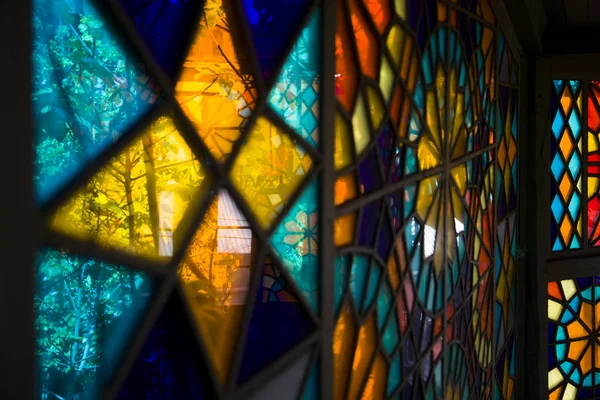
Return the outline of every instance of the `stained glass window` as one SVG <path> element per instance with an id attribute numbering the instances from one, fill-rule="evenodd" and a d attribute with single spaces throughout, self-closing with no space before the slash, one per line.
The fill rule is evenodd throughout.
<path id="1" fill-rule="evenodd" d="M 596 277 L 571 279 L 548 283 L 548 387 L 550 399 L 595 399 L 600 397 L 600 392 L 597 387 L 597 382 L 600 377 L 600 367 L 598 358 L 598 303 L 600 299 L 600 278 Z"/>
<path id="2" fill-rule="evenodd" d="M 103 395 L 120 399 L 298 398 L 316 400 L 330 387 L 334 399 L 459 398 L 515 398 L 515 361 L 519 64 L 488 1 L 310 0 L 124 0 L 105 2 L 90 0 L 35 0 L 32 26 L 34 39 L 32 104 L 35 115 L 35 192 L 50 245 L 39 250 L 35 301 L 39 398 L 96 399 Z M 581 136 L 583 84 L 564 81 L 555 88 L 560 126 L 553 148 L 562 166 L 553 189 L 563 210 L 553 231 L 562 250 L 584 244 L 582 193 L 587 186 L 590 208 L 598 192 L 590 191 L 594 152 Z M 584 175 L 582 144 L 589 146 L 589 175 Z M 334 326 L 333 336 L 323 340 L 325 326 Z M 321 283 L 324 276 L 333 278 L 333 288 Z M 332 355 L 332 371 L 322 367 Z"/>

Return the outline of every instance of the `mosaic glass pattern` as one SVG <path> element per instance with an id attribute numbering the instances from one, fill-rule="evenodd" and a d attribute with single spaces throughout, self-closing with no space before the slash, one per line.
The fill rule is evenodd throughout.
<path id="1" fill-rule="evenodd" d="M 334 398 L 514 398 L 514 376 L 517 181 L 518 75 L 517 61 L 503 37 L 489 2 L 354 1 L 338 1 L 338 20 L 336 36 L 336 93 L 338 104 L 335 129 L 336 205 L 345 212 L 335 221 L 335 241 L 338 248 L 335 268 L 336 278 L 334 289 L 337 321 L 334 342 Z M 409 178 L 416 173 L 424 175 L 416 181 Z M 451 165 L 446 176 L 445 164 Z"/>
<path id="2" fill-rule="evenodd" d="M 548 387 L 550 399 L 594 399 L 600 397 L 600 391 L 597 387 L 597 383 L 600 378 L 600 363 L 597 359 L 598 350 L 598 310 L 600 306 L 600 278 L 596 277 L 572 279 L 548 283 Z"/>
<path id="3" fill-rule="evenodd" d="M 552 85 L 551 106 L 551 129 L 552 133 L 551 146 L 551 207 L 552 215 L 550 236 L 552 251 L 559 251 L 571 249 L 578 249 L 582 247 L 582 142 L 582 108 L 583 86 L 580 81 L 555 80 Z"/>
<path id="4" fill-rule="evenodd" d="M 590 247 L 596 247 L 600 246 L 600 229 L 599 225 L 600 219 L 600 159 L 600 88 L 600 82 L 596 81 L 591 81 L 588 87 L 587 109 L 588 119 L 587 163 L 587 211 L 588 215 L 587 228 L 587 235 Z"/>
<path id="5" fill-rule="evenodd" d="M 54 151 L 62 157 L 65 147 L 36 148 L 36 164 L 55 174 L 67 174 L 62 186 L 83 170 L 87 179 L 70 186 L 61 204 L 48 203 L 46 224 L 58 242 L 132 264 L 132 271 L 95 261 L 95 270 L 64 252 L 54 251 L 47 281 L 62 280 L 68 290 L 42 287 L 66 309 L 73 312 L 71 290 L 81 290 L 90 308 L 74 319 L 95 315 L 112 327 L 142 325 L 124 309 L 156 292 L 148 322 L 137 335 L 146 339 L 144 346 L 128 346 L 129 330 L 118 331 L 118 339 L 99 322 L 97 333 L 115 342 L 113 355 L 137 359 L 116 398 L 231 398 L 297 398 L 317 400 L 320 388 L 320 330 L 325 318 L 334 318 L 333 383 L 334 399 L 515 398 L 515 302 L 517 243 L 518 60 L 503 37 L 488 0 L 460 1 L 336 0 L 335 76 L 322 77 L 322 2 L 307 0 L 208 0 L 200 3 L 187 0 L 119 0 L 153 57 L 145 61 L 162 67 L 176 88 L 159 111 L 151 109 L 160 92 L 115 43 L 104 66 L 117 68 L 116 76 L 132 76 L 143 85 L 124 84 L 119 93 L 105 76 L 94 77 L 99 94 L 116 99 L 107 112 L 110 142 L 117 142 L 100 166 L 92 161 L 109 147 L 100 144 L 68 174 L 53 164 L 43 165 Z M 97 383 L 98 393 L 107 389 L 119 364 L 101 357 L 87 370 L 89 352 L 97 343 L 69 333 L 56 344 L 44 342 L 42 390 L 73 399 L 82 382 L 63 390 L 73 374 L 59 369 L 74 354 L 85 367 L 76 378 Z M 40 49 L 94 43 L 100 30 L 106 43 L 110 35 L 98 17 L 88 17 L 89 0 L 38 0 L 58 6 L 39 10 L 33 27 L 46 39 L 45 22 L 57 32 Z M 321 202 L 322 183 L 331 157 L 335 168 L 332 225 L 335 248 L 322 249 Z M 322 315 L 321 268 L 333 269 L 335 316 Z M 35 83 L 47 72 L 78 74 L 90 61 L 77 55 L 67 65 L 46 63 L 42 72 L 34 72 Z M 335 102 L 323 110 L 322 78 L 335 83 Z M 320 112 L 334 113 L 335 127 L 329 132 L 320 130 Z M 334 154 L 323 154 L 321 146 L 326 134 L 335 142 Z M 168 284 L 158 290 L 139 268 Z M 37 89 L 33 102 L 44 101 L 47 89 Z M 97 276 L 110 283 L 106 299 Z M 320 255 L 335 255 L 335 263 L 324 263 Z M 86 274 L 59 274 L 83 267 Z M 43 338 L 48 321 L 37 321 Z M 573 100 L 583 90 L 569 86 Z M 51 93 L 65 93 L 54 81 Z M 50 200 L 63 186 L 47 191 Z M 108 309 L 119 309 L 111 315 L 97 314 Z M 44 296 L 35 303 L 47 307 Z M 135 123 L 144 114 L 144 127 Z"/>

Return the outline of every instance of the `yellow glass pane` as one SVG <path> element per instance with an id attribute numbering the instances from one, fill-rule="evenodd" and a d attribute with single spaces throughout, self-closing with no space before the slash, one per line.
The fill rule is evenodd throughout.
<path id="1" fill-rule="evenodd" d="M 204 341 L 207 350 L 220 382 L 224 383 L 227 379 L 241 324 L 251 273 L 253 268 L 258 246 L 248 223 L 227 192 L 221 191 L 211 204 L 186 253 L 179 267 L 178 275 L 186 300 Z"/>
<path id="2" fill-rule="evenodd" d="M 562 374 L 558 368 L 553 368 L 548 374 L 548 388 L 551 389 L 553 388 L 562 382 L 564 378 Z"/>
<path id="3" fill-rule="evenodd" d="M 388 367 L 386 361 L 380 352 L 376 357 L 360 400 L 373 400 L 384 399 L 386 383 L 386 377 L 388 374 Z"/>
<path id="4" fill-rule="evenodd" d="M 405 19 L 406 19 L 406 0 L 395 0 L 395 8 L 396 12 L 400 18 Z"/>
<path id="5" fill-rule="evenodd" d="M 354 345 L 356 340 L 357 328 L 351 310 L 349 306 L 345 306 L 342 310 L 336 324 L 333 340 L 334 372 L 333 370 L 334 379 L 333 396 L 335 400 L 340 400 L 344 399 L 349 371 L 351 365 Z"/>
<path id="6" fill-rule="evenodd" d="M 563 306 L 559 303 L 553 300 L 549 300 L 548 303 L 548 318 L 557 322 L 560 318 L 561 313 L 563 309 Z"/>
<path id="7" fill-rule="evenodd" d="M 335 205 L 342 204 L 357 197 L 357 188 L 356 177 L 352 172 L 337 179 L 335 183 L 334 198 Z"/>
<path id="8" fill-rule="evenodd" d="M 377 89 L 376 89 L 369 85 L 366 90 L 369 107 L 369 111 L 371 119 L 373 131 L 378 131 L 382 120 L 384 116 L 385 110 L 383 103 Z"/>
<path id="9" fill-rule="evenodd" d="M 587 192 L 588 198 L 591 198 L 598 193 L 598 189 L 600 181 L 597 177 L 593 177 L 589 176 L 588 179 L 588 185 Z"/>
<path id="10" fill-rule="evenodd" d="M 387 57 L 383 56 L 381 62 L 380 73 L 379 86 L 382 93 L 387 104 L 389 104 L 394 87 L 394 75 L 392 67 L 388 61 Z"/>
<path id="11" fill-rule="evenodd" d="M 442 158 L 437 146 L 428 134 L 424 134 L 419 142 L 417 152 L 419 165 L 421 170 L 425 170 L 437 167 L 437 166 L 441 165 L 441 160 Z"/>
<path id="12" fill-rule="evenodd" d="M 467 168 L 466 164 L 462 164 L 450 170 L 452 175 L 455 183 L 461 195 L 465 197 L 467 186 L 468 181 L 467 172 Z"/>
<path id="13" fill-rule="evenodd" d="M 566 387 L 563 395 L 562 400 L 575 400 L 577 396 L 578 391 L 577 388 L 570 383 L 568 383 Z"/>
<path id="14" fill-rule="evenodd" d="M 402 26 L 398 24 L 394 24 L 390 29 L 387 37 L 386 42 L 387 47 L 390 52 L 393 61 L 395 65 L 398 70 L 401 66 L 402 56 L 404 46 L 405 32 Z"/>
<path id="15" fill-rule="evenodd" d="M 356 213 L 351 213 L 337 218 L 334 223 L 334 241 L 336 246 L 339 247 L 346 246 L 352 244 L 354 240 L 355 231 L 356 227 L 356 221 L 357 217 Z"/>
<path id="16" fill-rule="evenodd" d="M 174 251 L 173 232 L 180 226 L 186 212 L 208 175 L 178 131 L 171 118 L 163 116 L 154 121 L 142 134 L 140 138 L 112 159 L 79 190 L 57 210 L 50 220 L 52 230 L 86 241 L 91 241 L 103 247 L 116 249 L 151 258 L 172 256 Z"/>
<path id="17" fill-rule="evenodd" d="M 425 179 L 420 182 L 419 187 L 419 192 L 417 200 L 417 213 L 421 219 L 427 218 L 427 213 L 435 199 L 439 204 L 439 197 L 437 194 L 440 183 L 441 176 L 437 175 Z M 433 220 L 437 220 L 437 207 L 433 207 L 431 214 L 436 214 L 433 216 Z"/>
<path id="18" fill-rule="evenodd" d="M 593 134 L 590 132 L 588 132 L 588 150 L 590 153 L 593 152 L 597 151 L 599 148 L 597 136 Z"/>
<path id="19" fill-rule="evenodd" d="M 334 161 L 336 170 L 339 170 L 349 165 L 353 160 L 353 154 L 351 138 L 351 128 L 345 118 L 337 111 L 335 122 L 335 146 Z"/>
<path id="20" fill-rule="evenodd" d="M 352 367 L 351 381 L 348 396 L 348 400 L 355 400 L 359 397 L 361 388 L 367 373 L 373 353 L 375 352 L 377 336 L 375 315 L 373 312 L 370 317 L 364 325 L 360 329 L 358 337 L 358 343 L 354 352 L 354 357 Z"/>
<path id="21" fill-rule="evenodd" d="M 565 280 L 561 281 L 561 286 L 563 290 L 565 297 L 566 301 L 570 300 L 573 295 L 577 293 L 577 290 L 575 284 L 573 280 Z"/>
<path id="22" fill-rule="evenodd" d="M 365 149 L 369 143 L 371 138 L 370 130 L 368 122 L 366 105 L 361 94 L 359 94 L 357 98 L 356 108 L 352 117 L 352 123 L 356 154 L 360 154 Z"/>
<path id="23" fill-rule="evenodd" d="M 251 131 L 247 140 L 236 159 L 230 173 L 231 180 L 243 197 L 263 228 L 268 229 L 283 207 L 289 200 L 309 171 L 312 165 L 312 161 L 309 155 L 299 147 L 294 144 L 289 136 L 264 117 L 259 117 Z"/>
<path id="24" fill-rule="evenodd" d="M 188 54 L 185 58 L 181 74 L 175 88 L 175 95 L 183 110 L 208 148 L 216 159 L 221 160 L 231 153 L 233 144 L 240 136 L 241 128 L 249 117 L 256 103 L 256 93 L 254 79 L 252 75 L 250 58 L 242 52 L 243 44 L 235 42 L 229 29 L 231 16 L 225 11 L 235 8 L 235 0 L 214 0 L 206 4 L 203 15 L 199 20 L 199 25 Z M 231 2 L 231 7 L 224 6 Z"/>

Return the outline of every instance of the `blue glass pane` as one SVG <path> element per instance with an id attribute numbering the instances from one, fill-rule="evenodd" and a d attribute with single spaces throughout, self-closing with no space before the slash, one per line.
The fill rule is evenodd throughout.
<path id="1" fill-rule="evenodd" d="M 316 180 L 305 189 L 305 191 L 275 230 L 270 240 L 270 244 L 281 260 L 283 265 L 294 279 L 300 290 L 314 308 L 318 309 L 318 193 L 319 181 Z"/>
<path id="2" fill-rule="evenodd" d="M 560 238 L 557 238 L 554 243 L 552 250 L 555 251 L 562 251 L 564 248 L 562 244 L 559 239 Z"/>
<path id="3" fill-rule="evenodd" d="M 569 119 L 569 125 L 573 133 L 573 137 L 577 140 L 579 136 L 581 129 L 581 122 L 577 112 L 573 111 Z"/>
<path id="4" fill-rule="evenodd" d="M 554 177 L 556 181 L 560 181 L 560 177 L 561 178 L 565 168 L 564 163 L 559 153 L 557 152 L 551 165 L 551 169 Z"/>
<path id="5" fill-rule="evenodd" d="M 116 400 L 127 400 L 200 399 L 204 400 L 213 399 L 214 395 L 210 391 L 210 385 L 209 380 L 202 380 L 208 377 L 208 371 L 201 361 L 203 359 L 198 347 L 198 343 L 189 322 L 188 316 L 184 305 L 177 295 L 173 295 L 167 302 L 161 315 L 150 332 L 148 337 Z"/>
<path id="6" fill-rule="evenodd" d="M 119 0 L 124 9 L 131 19 L 141 37 L 145 42 L 148 49 L 152 54 L 155 60 L 165 71 L 169 75 L 174 78 L 181 61 L 189 39 L 195 30 L 198 18 L 199 8 L 203 3 L 202 1 L 184 0 Z"/>
<path id="7" fill-rule="evenodd" d="M 320 13 L 316 12 L 305 27 L 284 64 L 280 73 L 269 95 L 268 101 L 270 106 L 286 123 L 309 143 L 316 147 L 318 143 L 319 84 L 320 58 Z"/>
<path id="8" fill-rule="evenodd" d="M 158 99 L 158 90 L 136 61 L 120 47 L 115 36 L 101 19 L 90 2 L 77 2 L 78 6 L 71 8 L 67 2 L 60 0 L 34 0 L 33 7 L 32 105 L 34 117 L 35 143 L 35 159 L 34 182 L 36 200 L 44 202 L 54 195 L 87 164 L 94 159 L 138 120 Z"/>
<path id="9" fill-rule="evenodd" d="M 134 331 L 138 325 L 154 290 L 154 282 L 142 273 L 111 265 L 86 257 L 78 257 L 56 250 L 43 250 L 38 254 L 36 266 L 35 321 L 39 387 L 64 398 L 79 399 L 99 399 L 103 388 L 113 375 Z"/>
<path id="10" fill-rule="evenodd" d="M 564 208 L 563 204 L 558 195 L 556 195 L 551 205 L 552 212 L 554 217 L 557 222 L 558 223 L 561 219 L 564 212 Z"/>
<path id="11" fill-rule="evenodd" d="M 369 193 L 382 187 L 382 180 L 379 162 L 375 150 L 366 156 L 360 163 L 359 167 L 359 171 L 361 186 L 361 193 Z"/>
<path id="12" fill-rule="evenodd" d="M 571 80 L 570 83 L 570 85 L 572 89 L 573 93 L 577 93 L 577 91 L 579 87 L 580 81 L 576 80 Z"/>
<path id="13" fill-rule="evenodd" d="M 250 27 L 258 60 L 264 75 L 267 79 L 273 76 L 279 64 L 285 56 L 307 13 L 312 1 L 308 0 L 242 0 L 243 8 L 245 17 Z"/>
<path id="14" fill-rule="evenodd" d="M 560 93 L 561 89 L 562 89 L 564 81 L 562 80 L 554 80 L 553 82 L 555 89 L 557 93 Z"/>
<path id="15" fill-rule="evenodd" d="M 554 120 L 552 124 L 552 130 L 557 141 L 564 127 L 564 121 L 562 116 L 560 112 L 557 111 Z"/>
<path id="16" fill-rule="evenodd" d="M 255 303 L 247 334 L 238 382 L 243 382 L 285 353 L 295 345 L 314 331 L 315 327 L 309 315 L 291 289 L 286 290 L 285 296 L 282 295 L 279 301 L 272 301 L 265 295 L 266 291 L 261 288 L 257 291 Z"/>

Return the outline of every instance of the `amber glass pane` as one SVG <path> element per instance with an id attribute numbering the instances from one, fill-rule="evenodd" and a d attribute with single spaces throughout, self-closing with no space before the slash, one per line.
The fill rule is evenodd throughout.
<path id="1" fill-rule="evenodd" d="M 336 246 L 340 247 L 352 244 L 354 240 L 356 225 L 357 216 L 356 213 L 352 213 L 336 218 L 334 225 L 334 239 Z"/>
<path id="2" fill-rule="evenodd" d="M 368 371 L 374 351 L 375 351 L 377 338 L 375 314 L 371 314 L 371 316 L 365 324 L 360 329 L 358 337 L 358 343 L 354 352 L 354 357 L 352 365 L 352 370 L 351 381 L 349 390 L 348 399 L 353 400 L 358 399 L 362 388 L 362 385 Z"/>
<path id="3" fill-rule="evenodd" d="M 252 129 L 249 137 L 236 159 L 231 171 L 230 176 L 233 183 L 242 195 L 262 226 L 267 229 L 293 194 L 312 166 L 312 161 L 309 155 L 299 147 L 295 145 L 290 137 L 264 117 L 260 117 Z"/>
<path id="4" fill-rule="evenodd" d="M 112 159 L 63 205 L 58 210 L 49 221 L 53 230 L 79 239 L 92 241 L 100 246 L 117 249 L 146 257 L 171 256 L 174 250 L 173 232 L 179 227 L 187 210 L 208 174 L 180 135 L 172 119 L 168 117 L 161 117 L 146 129 L 138 140 Z"/>
<path id="5" fill-rule="evenodd" d="M 372 368 L 371 369 L 366 385 L 361 397 L 362 400 L 367 400 L 371 399 L 376 400 L 385 398 L 386 379 L 388 372 L 388 366 L 383 356 L 380 352 L 376 357 Z M 397 379 L 395 376 L 389 379 Z"/>
<path id="6" fill-rule="evenodd" d="M 353 349 L 355 344 L 357 333 L 356 323 L 352 314 L 350 307 L 346 306 L 342 310 L 341 314 L 337 321 L 334 333 L 333 343 L 334 365 L 333 378 L 334 376 L 334 400 L 341 400 L 345 398 L 346 388 L 348 376 L 352 363 Z"/>
<path id="7" fill-rule="evenodd" d="M 249 289 L 250 272 L 253 268 L 257 250 L 256 241 L 247 221 L 227 192 L 221 191 L 211 204 L 186 253 L 179 267 L 178 274 L 188 305 L 202 335 L 203 340 L 219 379 L 223 383 L 228 377 L 231 361 L 241 326 L 241 320 Z"/>
<path id="8" fill-rule="evenodd" d="M 352 172 L 337 179 L 335 183 L 335 190 L 334 199 L 335 205 L 343 204 L 343 203 L 355 198 L 357 194 L 357 188 L 356 177 Z"/>
<path id="9" fill-rule="evenodd" d="M 216 159 L 221 160 L 231 152 L 233 143 L 240 137 L 240 131 L 253 110 L 256 99 L 255 85 L 248 55 L 243 51 L 244 45 L 234 33 L 239 34 L 239 27 L 232 22 L 230 14 L 237 3 L 232 0 L 213 0 L 207 2 L 192 44 L 185 60 L 180 78 L 176 86 L 176 96 L 185 114 L 189 118 L 206 145 Z"/>

